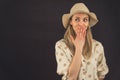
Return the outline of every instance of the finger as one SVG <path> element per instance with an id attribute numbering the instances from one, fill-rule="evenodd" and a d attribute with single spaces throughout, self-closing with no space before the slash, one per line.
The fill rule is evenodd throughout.
<path id="1" fill-rule="evenodd" d="M 82 27 L 80 30 L 81 34 L 83 31 Z"/>
<path id="2" fill-rule="evenodd" d="M 76 35 L 79 36 L 80 35 L 80 31 L 79 28 L 76 32 Z"/>
<path id="3" fill-rule="evenodd" d="M 85 30 L 86 32 L 86 28 L 84 28 L 86 27 L 82 28 L 82 32 L 83 34 Z"/>
<path id="4" fill-rule="evenodd" d="M 83 33 L 83 29 L 81 27 L 80 30 L 79 34 L 82 38 Z"/>
<path id="5" fill-rule="evenodd" d="M 77 32 L 80 33 L 81 32 L 79 28 Z"/>
<path id="6" fill-rule="evenodd" d="M 82 33 L 80 31 L 79 36 L 82 37 Z"/>

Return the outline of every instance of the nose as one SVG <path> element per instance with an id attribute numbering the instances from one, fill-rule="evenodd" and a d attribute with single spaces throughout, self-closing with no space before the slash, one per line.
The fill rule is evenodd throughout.
<path id="1" fill-rule="evenodd" d="M 79 25 L 83 25 L 85 23 L 83 21 L 79 21 L 78 23 Z"/>
<path id="2" fill-rule="evenodd" d="M 84 28 L 85 27 L 83 22 L 81 21 L 78 22 L 78 27 L 80 28 Z"/>
<path id="3" fill-rule="evenodd" d="M 85 28 L 86 30 L 86 27 L 83 21 L 79 21 L 78 23 L 78 27 L 81 28 Z"/>

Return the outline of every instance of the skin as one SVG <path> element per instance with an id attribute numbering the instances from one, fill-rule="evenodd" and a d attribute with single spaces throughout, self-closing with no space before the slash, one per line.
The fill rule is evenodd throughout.
<path id="1" fill-rule="evenodd" d="M 75 40 L 74 41 L 71 35 L 71 37 L 72 41 L 76 48 L 78 48 L 82 50 L 85 42 L 86 32 L 86 30 L 89 24 L 89 16 L 87 14 L 79 13 L 80 14 L 75 14 L 72 18 L 71 22 L 70 23 L 72 26 L 76 34 L 77 35 Z"/>
<path id="2" fill-rule="evenodd" d="M 77 80 L 78 75 L 80 70 L 82 57 L 82 53 L 84 44 L 85 44 L 86 30 L 89 25 L 89 16 L 87 14 L 81 13 L 76 13 L 78 14 L 74 14 L 71 21 L 70 22 L 70 23 L 72 26 L 76 34 L 76 36 L 75 40 L 71 34 L 70 37 L 75 47 L 75 55 L 73 57 L 72 62 L 69 68 L 68 73 L 69 73 L 68 76 L 68 80 Z M 102 80 L 104 79 L 100 79 L 98 80 Z"/>

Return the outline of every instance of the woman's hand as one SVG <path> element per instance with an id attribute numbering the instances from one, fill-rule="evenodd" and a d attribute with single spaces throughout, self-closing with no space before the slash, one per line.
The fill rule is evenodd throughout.
<path id="1" fill-rule="evenodd" d="M 76 35 L 77 34 L 75 39 L 74 40 L 73 36 L 70 35 L 70 37 L 72 41 L 75 46 L 75 55 L 73 57 L 72 62 L 69 68 L 69 73 L 68 78 L 69 76 L 69 80 L 74 80 L 72 79 L 76 80 L 78 76 L 82 62 L 81 64 L 82 57 L 81 54 L 82 54 L 83 46 L 84 46 L 86 33 L 86 29 L 82 28 L 78 28 L 76 31 Z"/>
<path id="2" fill-rule="evenodd" d="M 75 40 L 71 34 L 70 37 L 72 41 L 75 46 L 76 49 L 81 49 L 82 50 L 85 43 L 86 30 L 86 28 L 80 27 L 79 26 L 75 32 L 76 32 L 76 36 Z"/>

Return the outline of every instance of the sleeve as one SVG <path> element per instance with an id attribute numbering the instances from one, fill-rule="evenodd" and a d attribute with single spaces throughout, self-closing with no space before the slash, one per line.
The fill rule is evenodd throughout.
<path id="1" fill-rule="evenodd" d="M 55 53 L 57 64 L 57 73 L 60 75 L 65 75 L 63 76 L 67 78 L 68 70 L 70 63 L 70 62 L 67 58 L 67 56 L 65 52 L 66 52 L 64 47 L 62 43 L 58 42 L 57 42 L 55 46 Z"/>
<path id="2" fill-rule="evenodd" d="M 100 53 L 98 59 L 97 69 L 98 77 L 101 78 L 105 78 L 105 76 L 109 71 L 108 67 L 106 63 L 106 60 L 103 47 L 101 43 L 99 47 L 98 46 L 99 52 Z"/>

